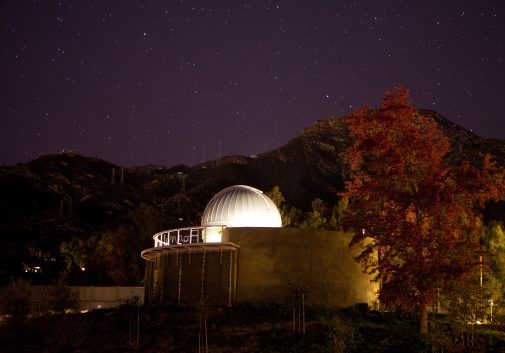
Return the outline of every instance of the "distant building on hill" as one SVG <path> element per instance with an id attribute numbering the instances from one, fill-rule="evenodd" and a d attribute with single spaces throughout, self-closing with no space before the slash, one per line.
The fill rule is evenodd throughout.
<path id="1" fill-rule="evenodd" d="M 361 266 L 353 260 L 354 253 L 347 247 L 352 235 L 336 231 L 282 228 L 281 216 L 273 201 L 260 191 L 249 186 L 237 185 L 222 190 L 211 199 L 204 211 L 201 226 L 163 231 L 154 235 L 154 247 L 144 250 L 141 256 L 147 260 L 145 283 L 145 303 L 154 305 L 208 303 L 230 305 L 240 302 L 255 302 L 282 303 L 289 297 L 303 294 L 305 303 L 345 307 L 357 304 L 372 304 L 376 298 L 377 284 L 371 281 L 371 277 L 363 273 Z"/>

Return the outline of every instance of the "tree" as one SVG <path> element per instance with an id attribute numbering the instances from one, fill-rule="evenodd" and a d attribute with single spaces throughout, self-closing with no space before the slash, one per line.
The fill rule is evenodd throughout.
<path id="1" fill-rule="evenodd" d="M 84 239 L 76 237 L 74 237 L 69 240 L 62 242 L 60 245 L 60 253 L 63 258 L 65 262 L 67 271 L 69 271 L 73 266 L 77 266 L 80 269 L 86 268 L 88 264 L 96 251 L 96 245 L 97 241 L 96 238 L 92 237 L 88 239 Z"/>
<path id="2" fill-rule="evenodd" d="M 490 259 L 491 269 L 495 277 L 505 286 L 505 234 L 502 225 L 499 223 L 493 222 L 490 226 L 488 230 L 485 235 L 484 244 L 489 248 L 490 254 Z"/>
<path id="3" fill-rule="evenodd" d="M 146 248 L 152 246 L 152 237 L 160 228 L 159 224 L 160 222 L 157 211 L 154 207 L 141 203 L 138 208 L 130 212 L 124 222 L 117 227 L 106 231 L 102 234 L 97 246 L 97 252 L 102 258 L 104 268 L 108 275 L 116 285 L 137 285 L 142 281 L 144 274 L 144 266 L 145 262 L 140 256 L 141 251 Z"/>
<path id="4" fill-rule="evenodd" d="M 301 228 L 320 229 L 324 226 L 327 221 L 325 215 L 327 212 L 327 208 L 322 199 L 316 198 L 311 202 L 312 211 L 308 212 L 304 220 L 301 225 Z"/>
<path id="5" fill-rule="evenodd" d="M 332 211 L 330 218 L 328 222 L 328 228 L 336 230 L 341 231 L 344 217 L 344 213 L 348 205 L 348 198 L 343 197 L 345 198 L 341 198 L 338 202 L 337 205 L 333 206 Z"/>
<path id="6" fill-rule="evenodd" d="M 346 119 L 353 143 L 345 154 L 351 169 L 351 180 L 346 183 L 346 189 L 342 196 L 350 199 L 345 211 L 344 228 L 355 232 L 350 246 L 362 248 L 356 259 L 364 265 L 364 270 L 381 283 L 379 298 L 382 304 L 420 312 L 420 333 L 427 333 L 427 304 L 435 298 L 439 289 L 479 265 L 479 236 L 482 226 L 480 211 L 488 200 L 498 200 L 504 190 L 503 171 L 497 168 L 486 155 L 480 169 L 465 162 L 458 166 L 450 165 L 443 159 L 449 150 L 448 140 L 433 120 L 420 114 L 412 107 L 408 90 L 400 86 L 387 91 L 379 109 L 372 110 L 365 106 Z"/>
<path id="7" fill-rule="evenodd" d="M 505 235 L 501 223 L 491 222 L 482 240 L 483 244 L 487 251 L 487 255 L 484 259 L 483 273 L 484 289 L 484 295 L 483 299 L 487 307 L 486 310 L 491 320 L 491 306 L 494 306 L 493 311 L 495 316 L 503 316 L 504 312 L 505 266 Z"/>
<path id="8" fill-rule="evenodd" d="M 103 257 L 104 269 L 115 285 L 136 285 L 140 283 L 141 271 L 138 258 L 140 251 L 137 245 L 138 243 L 136 230 L 133 226 L 127 225 L 121 225 L 118 228 L 104 232 L 98 244 L 97 250 Z"/>
<path id="9" fill-rule="evenodd" d="M 287 204 L 283 195 L 279 187 L 275 185 L 271 190 L 265 193 L 269 198 L 271 198 L 274 203 L 277 207 L 280 213 L 283 226 L 297 226 L 299 225 L 302 213 L 300 210 L 294 207 Z"/>
<path id="10" fill-rule="evenodd" d="M 285 199 L 280 189 L 280 187 L 276 185 L 269 191 L 265 192 L 265 196 L 266 194 L 274 203 L 277 207 L 279 209 L 283 208 L 282 207 L 285 203 Z"/>
<path id="11" fill-rule="evenodd" d="M 271 190 L 265 193 L 274 203 L 277 207 L 280 213 L 283 226 L 287 225 L 291 223 L 291 220 L 289 219 L 289 215 L 284 212 L 284 209 L 286 205 L 285 203 L 285 199 L 279 187 L 280 186 L 274 186 Z"/>

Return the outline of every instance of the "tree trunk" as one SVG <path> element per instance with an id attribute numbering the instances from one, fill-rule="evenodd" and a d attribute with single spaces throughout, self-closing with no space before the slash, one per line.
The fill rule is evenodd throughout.
<path id="1" fill-rule="evenodd" d="M 428 315 L 427 308 L 426 304 L 422 303 L 421 306 L 420 310 L 419 325 L 419 333 L 422 335 L 424 335 L 428 333 Z"/>

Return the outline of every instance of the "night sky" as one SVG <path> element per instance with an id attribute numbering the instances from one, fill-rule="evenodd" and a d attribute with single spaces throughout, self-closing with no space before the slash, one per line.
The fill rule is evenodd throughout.
<path id="1" fill-rule="evenodd" d="M 451 120 L 484 137 L 504 138 L 505 134 L 505 2 L 497 0 L 441 1 L 316 1 L 167 1 L 99 0 L 48 1 L 4 0 L 0 5 L 0 163 L 12 164 L 30 160 L 41 154 L 71 149 L 83 155 L 98 157 L 125 166 L 153 163 L 170 166 L 179 163 L 191 165 L 229 154 L 258 154 L 282 146 L 299 131 L 320 119 L 349 113 L 363 104 L 377 106 L 385 90 L 400 82 L 410 89 L 416 107 L 436 110 Z"/>

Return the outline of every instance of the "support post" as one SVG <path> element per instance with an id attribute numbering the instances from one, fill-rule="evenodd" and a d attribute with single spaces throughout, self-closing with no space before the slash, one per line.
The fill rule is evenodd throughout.
<path id="1" fill-rule="evenodd" d="M 228 296 L 228 307 L 231 307 L 232 303 L 232 276 L 233 266 L 232 268 L 233 262 L 233 253 L 234 252 L 230 251 L 229 262 L 229 277 Z"/>
<path id="2" fill-rule="evenodd" d="M 178 253 L 178 262 L 179 267 L 178 278 L 178 291 L 177 304 L 179 305 L 181 302 L 181 296 L 182 278 L 182 255 L 179 255 Z"/>
<path id="3" fill-rule="evenodd" d="M 206 253 L 207 252 L 203 251 L 202 256 L 202 261 L 201 280 L 201 298 L 200 298 L 203 302 L 205 292 L 204 288 L 205 280 L 205 273 L 206 257 Z"/>

